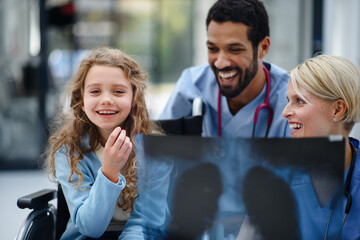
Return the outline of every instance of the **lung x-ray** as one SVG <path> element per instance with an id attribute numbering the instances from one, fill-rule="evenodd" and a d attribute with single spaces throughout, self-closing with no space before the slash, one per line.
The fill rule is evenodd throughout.
<path id="1" fill-rule="evenodd" d="M 148 239 L 198 239 L 205 240 L 241 239 L 240 229 L 248 226 L 255 239 L 301 239 L 311 216 L 307 214 L 308 208 L 303 200 L 314 198 L 320 206 L 325 206 L 334 198 L 343 193 L 342 185 L 344 170 L 345 140 L 341 138 L 285 139 L 208 138 L 181 136 L 150 136 L 138 135 L 136 139 L 136 151 L 139 195 L 135 205 Z M 341 219 L 333 219 L 332 221 L 341 221 Z"/>

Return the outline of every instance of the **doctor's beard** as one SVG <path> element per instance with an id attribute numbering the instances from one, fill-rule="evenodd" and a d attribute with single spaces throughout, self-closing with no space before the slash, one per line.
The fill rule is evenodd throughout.
<path id="1" fill-rule="evenodd" d="M 221 94 L 228 98 L 232 98 L 236 97 L 246 88 L 257 73 L 258 68 L 258 64 L 257 51 L 254 52 L 253 60 L 250 66 L 244 70 L 238 67 L 229 67 L 221 69 L 217 69 L 214 64 L 212 67 L 213 71 L 217 72 L 224 71 L 230 71 L 235 69 L 238 73 L 238 81 L 236 85 L 234 90 L 231 90 L 231 85 L 230 87 L 226 86 L 221 86 L 221 85 L 219 80 L 217 76 L 217 82 L 220 89 Z"/>

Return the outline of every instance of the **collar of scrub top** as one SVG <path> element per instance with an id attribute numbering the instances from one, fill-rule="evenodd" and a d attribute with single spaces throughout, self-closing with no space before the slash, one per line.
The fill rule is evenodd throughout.
<path id="1" fill-rule="evenodd" d="M 266 131 L 265 138 L 267 138 L 269 130 L 273 117 L 273 110 L 269 103 L 270 87 L 270 76 L 268 68 L 270 69 L 270 64 L 264 63 L 263 68 L 266 75 L 266 80 L 267 84 L 266 91 L 265 99 L 263 103 L 259 105 L 255 111 L 253 123 L 253 127 L 252 136 L 253 138 L 255 135 L 255 130 L 258 119 L 259 112 L 264 108 L 268 110 L 268 116 L 267 127 Z M 218 96 L 218 110 L 217 114 L 218 126 L 218 136 L 221 137 L 222 135 L 221 113 L 221 94 L 220 89 L 219 87 Z"/>

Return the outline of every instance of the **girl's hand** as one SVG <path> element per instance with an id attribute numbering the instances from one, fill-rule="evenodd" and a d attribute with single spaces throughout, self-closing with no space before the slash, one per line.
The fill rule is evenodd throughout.
<path id="1" fill-rule="evenodd" d="M 102 171 L 105 176 L 112 182 L 117 183 L 119 179 L 118 175 L 120 171 L 127 161 L 132 150 L 132 144 L 130 140 L 126 135 L 126 131 L 121 129 L 120 127 L 116 127 L 110 135 L 105 145 L 104 149 L 103 158 Z"/>

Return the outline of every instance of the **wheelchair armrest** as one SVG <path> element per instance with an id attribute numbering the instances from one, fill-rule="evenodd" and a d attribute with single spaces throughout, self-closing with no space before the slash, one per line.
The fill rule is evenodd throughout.
<path id="1" fill-rule="evenodd" d="M 57 191 L 53 189 L 44 189 L 37 192 L 21 197 L 17 200 L 17 206 L 22 209 L 27 208 L 36 210 L 45 208 L 48 206 L 48 202 L 52 200 L 57 197 Z"/>

